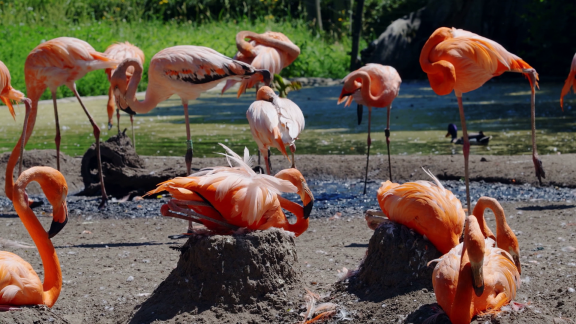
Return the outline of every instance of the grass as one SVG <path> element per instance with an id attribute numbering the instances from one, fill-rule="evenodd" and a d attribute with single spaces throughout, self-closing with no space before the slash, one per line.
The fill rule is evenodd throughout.
<path id="1" fill-rule="evenodd" d="M 102 52 L 111 44 L 115 42 L 128 41 L 138 46 L 144 51 L 146 57 L 145 72 L 147 70 L 148 63 L 155 53 L 164 48 L 183 44 L 207 46 L 231 57 L 236 53 L 235 38 L 236 33 L 242 30 L 251 30 L 260 33 L 269 30 L 280 31 L 286 35 L 301 48 L 301 54 L 296 61 L 282 72 L 283 77 L 309 76 L 340 78 L 346 75 L 349 64 L 349 57 L 345 54 L 349 51 L 350 43 L 346 38 L 339 42 L 329 41 L 322 37 L 316 36 L 299 20 L 276 22 L 270 19 L 263 19 L 255 22 L 242 21 L 210 22 L 200 25 L 185 23 L 151 21 L 143 23 L 110 21 L 104 20 L 73 24 L 59 24 L 47 22 L 39 24 L 13 23 L 0 23 L 0 37 L 3 41 L 0 47 L 0 58 L 7 66 L 11 73 L 13 87 L 25 92 L 24 73 L 24 64 L 26 57 L 31 50 L 43 41 L 62 36 L 74 37 L 87 41 L 97 50 Z M 107 94 L 109 84 L 103 71 L 95 71 L 87 75 L 76 83 L 81 95 L 86 96 Z M 73 96 L 72 91 L 61 86 L 58 90 L 58 98 Z M 140 86 L 141 90 L 145 90 L 147 83 L 147 76 L 145 75 Z M 49 100 L 50 96 L 47 91 L 42 98 Z"/>

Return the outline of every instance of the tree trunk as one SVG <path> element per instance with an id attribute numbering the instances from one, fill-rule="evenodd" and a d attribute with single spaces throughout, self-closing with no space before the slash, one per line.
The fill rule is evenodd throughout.
<path id="1" fill-rule="evenodd" d="M 316 17 L 317 21 L 317 25 L 319 30 L 322 31 L 323 29 L 322 21 L 320 0 L 315 0 Z"/>
<path id="2" fill-rule="evenodd" d="M 352 34 L 352 45 L 351 58 L 350 71 L 354 71 L 360 67 L 360 60 L 358 59 L 359 45 L 360 37 L 362 26 L 362 17 L 364 4 L 364 0 L 357 0 L 356 10 L 353 21 Z"/>

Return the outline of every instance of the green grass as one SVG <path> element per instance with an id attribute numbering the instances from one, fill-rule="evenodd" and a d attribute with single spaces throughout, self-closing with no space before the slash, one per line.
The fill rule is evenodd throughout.
<path id="1" fill-rule="evenodd" d="M 210 47 L 230 57 L 236 53 L 235 38 L 236 33 L 242 30 L 251 30 L 259 33 L 269 30 L 282 32 L 301 48 L 301 55 L 292 65 L 281 72 L 284 77 L 308 76 L 341 78 L 346 75 L 349 64 L 349 58 L 346 53 L 350 50 L 350 42 L 346 38 L 341 41 L 329 41 L 322 37 L 315 36 L 302 21 L 296 20 L 277 22 L 270 19 L 263 19 L 256 22 L 241 21 L 211 22 L 200 25 L 189 23 L 164 23 L 156 21 L 138 23 L 134 22 L 119 22 L 104 20 L 73 24 L 61 24 L 50 22 L 29 25 L 25 23 L 8 22 L 0 23 L 0 37 L 2 41 L 0 48 L 0 60 L 6 64 L 11 73 L 13 87 L 25 92 L 24 73 L 24 64 L 26 57 L 31 50 L 43 41 L 62 36 L 74 37 L 87 41 L 97 50 L 103 52 L 111 43 L 128 41 L 140 47 L 146 55 L 145 72 L 152 56 L 162 49 L 177 45 L 198 45 Z M 82 96 L 106 94 L 109 84 L 103 71 L 95 71 L 87 75 L 76 84 Z M 58 90 L 58 98 L 73 96 L 72 91 L 61 86 Z M 145 74 L 139 89 L 144 90 L 147 84 L 147 77 Z M 47 91 L 42 98 L 49 100 L 50 96 Z"/>

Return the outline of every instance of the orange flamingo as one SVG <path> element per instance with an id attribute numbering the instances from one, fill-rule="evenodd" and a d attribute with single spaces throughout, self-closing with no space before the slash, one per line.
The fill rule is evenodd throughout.
<path id="1" fill-rule="evenodd" d="M 58 298 L 62 287 L 62 276 L 58 257 L 50 238 L 54 237 L 66 224 L 68 213 L 66 199 L 68 189 L 64 176 L 55 169 L 48 167 L 33 167 L 23 172 L 17 180 L 14 186 L 13 204 L 16 211 L 38 249 L 44 269 L 44 284 L 40 279 L 29 263 L 13 253 L 0 251 L 0 311 L 18 309 L 17 306 L 43 304 L 51 308 Z M 29 206 L 25 188 L 32 181 L 38 182 L 53 207 L 53 220 L 50 230 L 46 232 Z"/>
<path id="2" fill-rule="evenodd" d="M 59 86 L 65 85 L 74 93 L 92 125 L 95 138 L 102 195 L 102 201 L 99 207 L 104 207 L 107 201 L 102 172 L 100 153 L 100 130 L 83 103 L 76 89 L 75 81 L 80 79 L 89 72 L 95 70 L 115 67 L 117 63 L 107 58 L 102 54 L 96 51 L 87 43 L 79 39 L 67 37 L 60 37 L 43 43 L 37 46 L 28 56 L 25 63 L 25 74 L 27 94 L 31 101 L 31 111 L 25 127 L 25 131 L 13 150 L 7 165 L 5 190 L 8 198 L 12 199 L 13 179 L 13 172 L 16 162 L 20 156 L 19 152 L 28 141 L 33 131 L 37 114 L 38 102 L 41 96 L 48 87 L 52 94 L 55 115 L 56 133 L 55 139 L 57 154 L 57 169 L 60 170 L 60 130 L 57 107 L 56 91 Z"/>
<path id="3" fill-rule="evenodd" d="M 8 108 L 14 119 L 15 117 L 15 112 L 11 101 L 18 102 L 24 102 L 26 109 L 26 114 L 25 119 L 23 125 L 23 133 L 26 134 L 26 127 L 28 119 L 30 107 L 31 104 L 29 99 L 25 97 L 23 93 L 15 89 L 11 85 L 11 77 L 8 69 L 4 63 L 0 60 L 0 99 Z M 22 156 L 24 148 L 25 147 L 21 146 L 19 154 L 20 154 L 18 175 L 20 175 L 22 171 Z"/>
<path id="4" fill-rule="evenodd" d="M 132 58 L 127 59 L 120 63 L 112 77 L 111 84 L 119 108 L 131 114 L 148 112 L 155 108 L 157 104 L 176 94 L 181 98 L 184 111 L 187 141 L 187 152 L 185 158 L 187 169 L 187 174 L 191 174 L 191 166 L 193 155 L 193 150 L 190 132 L 188 109 L 188 102 L 199 97 L 201 93 L 213 88 L 224 79 L 235 79 L 239 80 L 253 78 L 260 80 L 269 85 L 270 81 L 270 71 L 256 69 L 245 63 L 231 59 L 210 48 L 198 46 L 176 46 L 161 50 L 151 60 L 148 73 L 148 85 L 144 101 L 138 101 L 135 94 L 142 76 L 143 68 L 139 60 Z M 126 72 L 131 66 L 135 70 L 128 84 Z"/>
<path id="5" fill-rule="evenodd" d="M 148 195 L 166 191 L 172 194 L 173 198 L 169 203 L 162 206 L 161 211 L 162 215 L 185 219 L 203 224 L 208 228 L 218 233 L 228 233 L 239 228 L 247 228 L 253 230 L 263 230 L 273 227 L 282 228 L 299 236 L 308 228 L 308 218 L 312 209 L 314 198 L 303 176 L 298 170 L 291 168 L 279 172 L 274 177 L 262 174 L 256 174 L 242 158 L 220 143 L 228 151 L 227 157 L 230 162 L 237 166 L 232 168 L 219 168 L 211 172 L 205 173 L 201 176 L 180 177 L 162 183 L 154 190 L 150 191 Z M 303 201 L 304 207 L 280 196 L 280 192 L 297 192 Z M 290 224 L 287 220 L 282 208 L 292 212 L 297 218 L 296 223 Z"/>
<path id="6" fill-rule="evenodd" d="M 392 66 L 385 66 L 378 64 L 367 64 L 367 65 L 347 75 L 344 79 L 344 85 L 342 91 L 338 100 L 338 104 L 346 101 L 345 106 L 349 106 L 354 99 L 358 105 L 358 113 L 359 123 L 361 122 L 362 110 L 363 105 L 368 106 L 368 121 L 367 154 L 364 189 L 364 194 L 366 194 L 366 188 L 371 140 L 370 134 L 371 122 L 371 108 L 387 108 L 387 127 L 385 131 L 386 140 L 388 151 L 389 171 L 390 181 L 392 181 L 391 163 L 389 143 L 390 145 L 390 112 L 392 103 L 399 93 L 401 79 L 397 71 Z"/>
<path id="7" fill-rule="evenodd" d="M 467 216 L 464 232 L 464 242 L 460 244 L 442 257 L 430 262 L 438 262 L 433 272 L 433 286 L 437 301 L 453 324 L 468 324 L 476 314 L 486 311 L 496 312 L 503 306 L 515 298 L 517 288 L 520 286 L 520 275 L 509 254 L 504 250 L 494 247 L 492 239 L 485 239 L 475 216 Z"/>
<path id="8" fill-rule="evenodd" d="M 575 54 L 572 61 L 571 66 L 570 72 L 566 80 L 561 92 L 560 101 L 561 108 L 563 109 L 564 97 L 565 96 L 570 92 L 570 88 L 573 88 L 573 92 L 576 92 L 576 85 L 574 84 L 574 80 L 576 77 L 576 54 Z"/>
<path id="9" fill-rule="evenodd" d="M 234 57 L 234 59 L 247 63 L 258 69 L 264 69 L 270 71 L 271 75 L 278 74 L 286 67 L 293 63 L 300 54 L 300 48 L 291 41 L 288 37 L 281 33 L 271 31 L 260 34 L 248 31 L 241 31 L 236 36 L 236 44 L 239 52 Z M 237 93 L 238 97 L 248 88 L 252 88 L 259 80 L 255 77 L 242 81 L 240 88 Z M 237 80 L 228 80 L 222 90 L 222 94 L 228 89 L 238 82 Z M 245 41 L 247 37 L 250 42 Z"/>
<path id="10" fill-rule="evenodd" d="M 144 54 L 141 49 L 127 42 L 123 43 L 116 43 L 111 45 L 105 50 L 104 54 L 109 58 L 120 62 L 127 58 L 132 58 L 139 59 L 141 64 L 144 64 L 145 58 Z M 115 105 L 112 86 L 109 87 L 108 97 L 109 97 L 107 106 L 108 120 L 108 129 L 112 129 L 112 122 Z M 126 71 L 126 79 L 128 83 L 134 72 L 134 67 L 129 67 Z M 105 70 L 109 81 L 110 81 L 115 69 L 109 68 Z M 133 145 L 135 146 L 135 141 L 133 123 L 133 116 L 130 115 L 132 130 Z M 117 115 L 118 133 L 120 133 L 119 121 L 120 117 L 119 108 L 116 109 Z"/>
<path id="11" fill-rule="evenodd" d="M 546 178 L 542 163 L 537 154 L 535 128 L 535 86 L 537 87 L 538 74 L 533 68 L 517 56 L 508 52 L 498 43 L 470 32 L 459 29 L 442 27 L 437 29 L 431 36 L 425 44 L 420 55 L 420 64 L 424 72 L 428 74 L 430 84 L 435 93 L 439 95 L 446 95 L 454 91 L 457 98 L 464 140 L 463 149 L 465 165 L 465 180 L 466 184 L 467 208 L 470 209 L 469 175 L 468 163 L 470 146 L 466 126 L 464 110 L 462 103 L 462 94 L 477 89 L 494 76 L 498 76 L 508 71 L 522 73 L 528 78 L 531 88 L 531 110 L 532 144 L 533 161 L 540 184 L 542 184 L 541 178 Z"/>
<path id="12" fill-rule="evenodd" d="M 295 168 L 294 152 L 296 151 L 295 141 L 303 130 L 305 125 L 305 121 L 302 111 L 295 103 L 288 99 L 284 98 L 279 98 L 271 88 L 264 86 L 258 90 L 256 100 L 249 108 L 246 113 L 252 135 L 258 146 L 260 152 L 264 157 L 267 174 L 270 175 L 271 169 L 268 153 L 269 147 L 274 147 L 281 151 L 284 156 L 290 160 L 284 146 L 289 145 L 292 157 L 292 168 Z"/>
<path id="13" fill-rule="evenodd" d="M 392 221 L 406 226 L 427 237 L 441 253 L 445 254 L 459 244 L 459 239 L 462 233 L 465 218 L 465 214 L 460 202 L 450 191 L 445 189 L 439 181 L 430 172 L 424 170 L 435 182 L 423 181 L 409 182 L 402 185 L 388 181 L 383 183 L 378 191 L 377 198 L 382 211 L 370 210 L 366 211 L 366 220 L 370 228 L 374 229 L 385 220 L 384 215 Z"/>

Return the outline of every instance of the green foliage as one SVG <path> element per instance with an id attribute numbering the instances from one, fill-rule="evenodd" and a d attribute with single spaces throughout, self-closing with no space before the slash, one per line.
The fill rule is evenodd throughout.
<path id="1" fill-rule="evenodd" d="M 273 82 L 274 84 L 274 88 L 279 91 L 279 96 L 282 98 L 286 98 L 288 93 L 294 90 L 300 90 L 302 87 L 301 83 L 297 81 L 287 82 L 279 75 L 275 73 Z"/>

